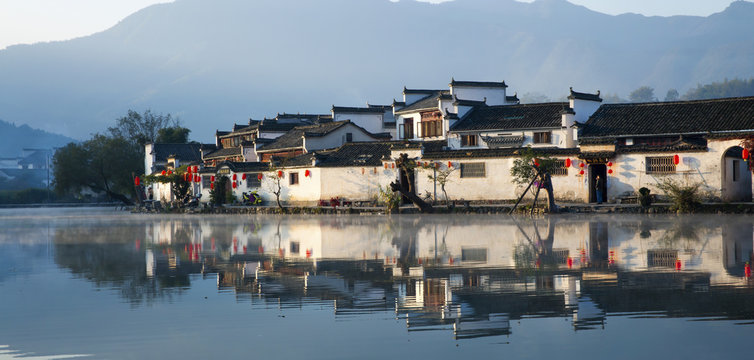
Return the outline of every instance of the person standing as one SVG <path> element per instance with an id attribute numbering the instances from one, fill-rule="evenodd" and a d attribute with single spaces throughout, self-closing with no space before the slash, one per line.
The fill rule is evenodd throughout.
<path id="1" fill-rule="evenodd" d="M 603 182 L 602 178 L 598 175 L 597 174 L 595 181 L 595 188 L 596 194 L 597 204 L 601 204 L 603 201 L 603 191 L 602 193 L 603 186 Z"/>

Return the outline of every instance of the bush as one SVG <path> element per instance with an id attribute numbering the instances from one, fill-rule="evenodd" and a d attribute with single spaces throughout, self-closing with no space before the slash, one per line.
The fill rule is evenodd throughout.
<path id="1" fill-rule="evenodd" d="M 667 195 L 672 204 L 670 210 L 686 213 L 694 212 L 695 209 L 700 205 L 702 196 L 701 191 L 701 184 L 697 183 L 691 184 L 682 184 L 669 178 L 665 178 L 656 186 Z"/>
<path id="2" fill-rule="evenodd" d="M 642 207 L 648 207 L 650 206 L 652 201 L 650 193 L 650 189 L 646 188 L 647 187 L 643 187 L 639 189 L 639 199 L 638 197 L 639 202 Z"/>

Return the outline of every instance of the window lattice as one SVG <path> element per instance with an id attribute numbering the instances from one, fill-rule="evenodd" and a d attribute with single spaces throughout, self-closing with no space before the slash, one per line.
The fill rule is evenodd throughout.
<path id="1" fill-rule="evenodd" d="M 646 174 L 667 174 L 676 172 L 676 166 L 674 162 L 673 156 L 664 156 L 662 157 L 647 157 L 645 162 L 646 166 Z"/>
<path id="2" fill-rule="evenodd" d="M 565 165 L 565 160 L 561 160 L 555 159 L 554 164 L 551 170 L 551 176 L 563 176 L 568 175 L 568 169 Z"/>
<path id="3" fill-rule="evenodd" d="M 479 162 L 481 163 L 461 163 L 460 165 L 461 174 L 461 178 L 476 178 L 485 177 L 486 175 L 485 167 L 485 163 Z"/>

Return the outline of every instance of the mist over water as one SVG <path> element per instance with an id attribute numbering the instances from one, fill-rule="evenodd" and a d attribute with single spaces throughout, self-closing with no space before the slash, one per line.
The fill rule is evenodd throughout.
<path id="1" fill-rule="evenodd" d="M 661 357 L 711 358 L 745 356 L 754 320 L 754 284 L 746 272 L 746 263 L 751 261 L 754 240 L 754 218 L 743 216 L 554 216 L 543 218 L 496 216 L 164 216 L 136 215 L 109 209 L 0 209 L 0 345 L 0 350 L 46 356 L 65 354 L 91 354 L 95 358 L 295 357 L 322 358 L 368 358 L 432 356 L 437 358 L 514 356 L 519 357 L 578 355 L 583 358 L 602 358 L 601 349 L 615 349 L 614 358 Z"/>

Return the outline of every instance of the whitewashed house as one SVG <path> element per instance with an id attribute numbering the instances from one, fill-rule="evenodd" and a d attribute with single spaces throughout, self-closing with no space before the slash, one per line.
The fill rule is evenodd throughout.
<path id="1" fill-rule="evenodd" d="M 582 196 L 583 201 L 594 201 L 595 195 L 594 180 L 597 175 L 607 178 L 606 187 L 602 190 L 608 199 L 615 199 L 635 192 L 644 186 L 657 193 L 656 184 L 666 178 L 673 179 L 683 184 L 700 184 L 711 197 L 730 202 L 743 201 L 747 202 L 752 200 L 752 186 L 750 164 L 743 156 L 742 141 L 754 135 L 754 97 L 744 97 L 690 101 L 602 105 L 589 119 L 583 127 L 579 136 L 581 158 L 588 164 L 586 168 L 589 193 Z"/>
<path id="2" fill-rule="evenodd" d="M 356 125 L 361 127 L 374 134 L 378 134 L 385 133 L 389 134 L 391 139 L 396 139 L 396 124 L 392 106 L 388 105 L 375 105 L 367 104 L 367 107 L 356 107 L 332 106 L 331 111 L 333 121 L 342 121 L 349 120 Z"/>

